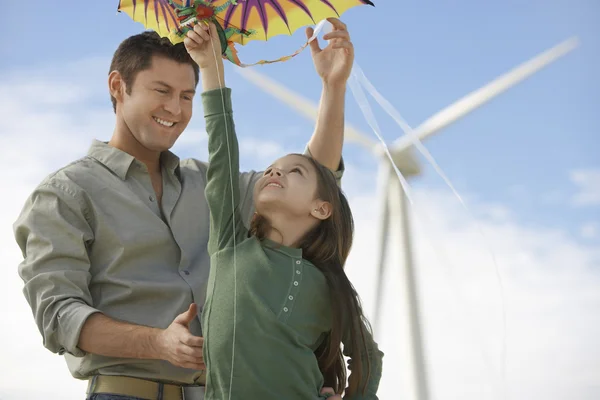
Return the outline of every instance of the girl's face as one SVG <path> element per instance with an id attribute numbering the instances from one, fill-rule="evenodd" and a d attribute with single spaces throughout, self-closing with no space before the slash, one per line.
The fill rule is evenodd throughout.
<path id="1" fill-rule="evenodd" d="M 312 218 L 311 214 L 318 207 L 320 202 L 317 198 L 317 172 L 311 162 L 301 155 L 291 154 L 277 160 L 265 170 L 264 174 L 257 182 L 254 189 L 254 199 L 256 211 L 260 214 L 268 218 L 269 214 L 274 212 L 287 214 L 291 217 L 303 217 Z"/>

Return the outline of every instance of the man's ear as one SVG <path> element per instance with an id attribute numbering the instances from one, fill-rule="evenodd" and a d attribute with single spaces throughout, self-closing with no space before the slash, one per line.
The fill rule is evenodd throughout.
<path id="1" fill-rule="evenodd" d="M 124 80 L 119 72 L 115 70 L 110 73 L 108 79 L 109 93 L 110 91 L 111 96 L 115 98 L 119 102 L 123 101 L 124 94 L 126 89 Z"/>

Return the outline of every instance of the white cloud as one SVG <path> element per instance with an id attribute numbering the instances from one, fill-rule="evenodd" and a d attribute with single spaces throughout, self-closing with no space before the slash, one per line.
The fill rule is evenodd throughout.
<path id="1" fill-rule="evenodd" d="M 0 342 L 4 343 L 0 399 L 7 400 L 29 398 L 80 399 L 84 396 L 85 383 L 71 379 L 63 359 L 44 350 L 30 310 L 21 292 L 22 284 L 16 270 L 21 257 L 13 237 L 11 227 L 27 195 L 44 176 L 69 161 L 85 154 L 92 138 L 108 139 L 112 130 L 113 115 L 108 101 L 95 107 L 93 102 L 106 95 L 101 85 L 90 86 L 86 83 L 104 80 L 107 61 L 93 60 L 65 67 L 71 76 L 67 79 L 47 68 L 52 77 L 49 84 L 39 72 L 34 85 L 26 84 L 27 71 L 0 79 L 0 178 L 7 190 L 0 213 L 0 253 L 5 264 L 0 273 L 5 290 L 0 295 L 0 314 L 8 321 L 0 332 Z M 562 230 L 523 226 L 505 205 L 480 202 L 475 196 L 462 193 L 479 219 L 480 226 L 492 247 L 500 268 L 506 302 L 507 324 L 506 390 L 512 400 L 597 399 L 600 395 L 600 352 L 596 343 L 600 333 L 600 254 L 597 248 L 579 241 Z M 417 217 L 414 221 L 416 266 L 423 317 L 432 400 L 470 400 L 501 399 L 493 394 L 500 385 L 502 329 L 500 293 L 492 261 L 479 231 L 449 191 L 415 190 Z M 347 159 L 347 169 L 344 187 L 350 198 L 356 222 L 356 239 L 347 269 L 370 316 L 374 308 L 375 261 L 377 245 L 377 199 L 375 195 L 375 171 L 357 167 Z M 385 300 L 381 311 L 385 322 L 376 333 L 382 349 L 386 353 L 380 399 L 408 398 L 407 363 L 409 353 L 404 341 L 405 298 L 399 239 L 392 236 L 393 249 L 384 280 Z M 258 138 L 246 136 L 239 139 L 243 154 L 268 162 L 286 152 L 280 144 L 260 142 Z M 202 153 L 206 133 L 192 125 L 173 150 L 190 154 Z M 56 97 L 38 95 L 38 88 L 50 88 L 57 91 Z M 590 182 L 590 173 L 572 175 L 576 182 Z M 32 372 L 43 371 L 31 385 Z M 582 203 L 590 203 L 590 195 L 584 195 Z"/>
<path id="2" fill-rule="evenodd" d="M 205 130 L 191 129 L 185 130 L 171 149 L 172 152 L 184 158 L 191 154 L 194 158 L 198 158 L 202 160 L 208 160 L 207 141 L 207 135 Z"/>
<path id="3" fill-rule="evenodd" d="M 414 221 L 416 265 L 424 317 L 425 336 L 433 399 L 501 399 L 488 393 L 501 385 L 501 368 L 502 320 L 499 284 L 486 242 L 491 243 L 500 268 L 507 319 L 506 343 L 507 349 L 505 388 L 511 399 L 562 399 L 566 398 L 591 399 L 600 395 L 600 352 L 594 344 L 600 332 L 600 317 L 594 310 L 600 309 L 600 250 L 581 244 L 564 232 L 524 227 L 512 218 L 483 218 L 476 224 L 470 220 L 453 197 L 431 190 L 417 192 L 417 217 Z M 401 340 L 404 296 L 400 241 L 396 237 L 395 257 L 388 265 L 388 271 L 384 280 L 387 293 L 384 308 L 385 324 L 379 334 L 386 356 L 386 373 L 382 382 L 382 391 L 390 396 L 406 389 L 405 371 L 407 349 Z M 351 199 L 357 222 L 357 239 L 347 268 L 371 314 L 374 306 L 374 278 L 372 270 L 376 254 L 376 215 L 370 204 L 376 204 L 376 200 L 371 195 Z M 479 232 L 479 225 L 485 233 L 485 241 Z M 456 226 L 454 220 L 462 221 L 461 226 Z M 478 209 L 486 204 L 477 204 Z"/>
<path id="4" fill-rule="evenodd" d="M 570 177 L 571 181 L 578 187 L 578 192 L 572 197 L 572 203 L 577 206 L 583 206 L 600 205 L 600 169 L 593 169 L 580 169 L 571 172 Z"/>
<path id="5" fill-rule="evenodd" d="M 264 168 L 267 164 L 288 153 L 281 144 L 269 141 L 265 142 L 255 137 L 244 137 L 239 139 L 239 148 L 241 157 L 252 157 L 265 163 Z"/>
<path id="6" fill-rule="evenodd" d="M 598 224 L 593 222 L 587 222 L 580 227 L 580 236 L 585 239 L 593 239 L 598 237 L 599 227 L 598 229 Z"/>

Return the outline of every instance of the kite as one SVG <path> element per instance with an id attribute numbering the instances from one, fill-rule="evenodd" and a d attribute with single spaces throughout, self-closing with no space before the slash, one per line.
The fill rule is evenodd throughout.
<path id="1" fill-rule="evenodd" d="M 332 17 L 338 17 L 350 8 L 363 5 L 375 6 L 370 0 L 166 0 L 119 0 L 118 12 L 124 12 L 135 21 L 143 24 L 145 28 L 156 31 L 161 37 L 167 37 L 173 44 L 182 43 L 189 30 L 199 23 L 213 22 L 217 28 L 223 58 L 241 67 L 287 61 L 305 49 L 314 37 L 308 40 L 302 47 L 292 54 L 275 60 L 261 60 L 252 64 L 245 64 L 240 61 L 235 45 L 244 45 L 253 40 L 267 40 L 278 35 L 290 35 L 303 26 L 314 25 L 317 21 Z"/>

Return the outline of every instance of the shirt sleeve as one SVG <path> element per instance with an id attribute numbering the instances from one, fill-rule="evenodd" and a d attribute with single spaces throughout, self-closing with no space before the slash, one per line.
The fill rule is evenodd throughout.
<path id="1" fill-rule="evenodd" d="M 240 191 L 239 150 L 232 113 L 231 88 L 222 88 L 201 93 L 205 115 L 205 122 L 208 139 L 208 147 L 209 159 L 207 171 L 207 181 L 205 193 L 210 212 L 210 233 L 208 245 L 208 251 L 211 255 L 222 249 L 233 245 L 235 240 L 240 241 L 248 234 L 240 210 Z"/>
<path id="2" fill-rule="evenodd" d="M 19 267 L 19 273 L 24 282 L 24 294 L 31 308 L 45 347 L 55 353 L 62 354 L 66 352 L 78 358 L 86 353 L 77 347 L 81 329 L 89 316 L 100 311 L 94 308 L 88 285 L 91 279 L 90 266 L 87 249 L 93 239 L 93 232 L 85 216 L 85 208 L 73 190 L 62 184 L 50 181 L 39 186 L 28 199 L 14 226 L 15 238 L 24 258 Z"/>
<path id="3" fill-rule="evenodd" d="M 249 171 L 247 172 L 240 173 L 240 183 L 241 197 L 240 210 L 246 229 L 249 230 L 251 221 L 255 210 L 254 205 L 254 188 L 256 183 L 265 172 Z"/>
<path id="4" fill-rule="evenodd" d="M 331 172 L 333 173 L 337 183 L 341 188 L 341 182 L 343 175 L 345 171 L 345 166 L 343 158 L 341 156 L 339 165 L 337 170 Z M 314 158 L 311 153 L 308 145 L 307 144 L 304 151 L 304 155 L 305 155 L 311 158 Z"/>
<path id="5" fill-rule="evenodd" d="M 352 360 L 358 357 L 362 357 L 362 371 L 361 388 L 366 384 L 364 394 L 360 388 L 359 391 L 351 396 L 344 396 L 344 400 L 378 400 L 377 393 L 382 373 L 382 359 L 384 354 L 379 349 L 371 334 L 363 324 L 363 329 L 365 336 L 366 347 L 367 349 L 366 353 L 357 354 L 353 354 L 349 345 L 349 337 L 347 334 L 343 339 L 344 347 L 343 354 L 349 358 L 348 363 L 348 368 L 350 372 L 350 376 L 357 372 L 352 372 Z M 370 364 L 370 372 L 367 366 L 367 359 Z"/>

